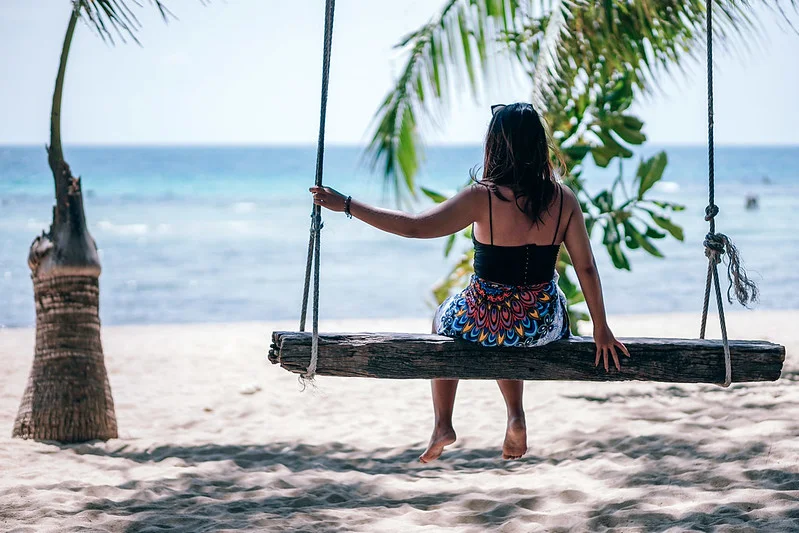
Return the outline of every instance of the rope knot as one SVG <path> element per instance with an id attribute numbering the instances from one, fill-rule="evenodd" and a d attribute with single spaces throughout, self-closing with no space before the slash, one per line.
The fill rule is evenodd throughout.
<path id="1" fill-rule="evenodd" d="M 317 215 L 313 212 L 311 215 L 312 222 L 311 220 L 311 227 L 310 229 L 311 233 L 319 233 L 324 227 L 324 223 L 322 220 L 321 215 Z"/>
<path id="2" fill-rule="evenodd" d="M 719 209 L 717 205 L 713 204 L 709 204 L 705 210 L 705 221 L 710 221 L 718 215 Z"/>
<path id="3" fill-rule="evenodd" d="M 726 235 L 719 233 L 708 233 L 705 238 L 703 244 L 705 248 L 705 256 L 715 264 L 719 264 L 722 260 L 722 256 L 725 252 L 725 246 L 729 241 Z"/>

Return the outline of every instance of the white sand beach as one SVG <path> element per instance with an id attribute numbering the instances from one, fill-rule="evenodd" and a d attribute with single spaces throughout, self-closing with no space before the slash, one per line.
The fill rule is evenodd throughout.
<path id="1" fill-rule="evenodd" d="M 522 460 L 505 462 L 499 456 L 505 424 L 503 402 L 494 382 L 462 382 L 454 411 L 458 440 L 439 461 L 425 465 L 416 460 L 427 441 L 432 423 L 429 383 L 423 381 L 390 381 L 320 377 L 317 388 L 302 391 L 296 377 L 266 360 L 271 330 L 296 328 L 294 323 L 263 323 L 104 327 L 103 341 L 120 431 L 120 439 L 68 446 L 10 439 L 13 421 L 33 357 L 33 329 L 0 329 L 0 531 L 314 531 L 412 532 L 417 531 L 799 531 L 799 366 L 792 356 L 799 347 L 799 311 L 732 313 L 728 319 L 732 338 L 768 339 L 786 345 L 788 352 L 782 378 L 774 383 L 737 384 L 727 389 L 712 385 L 674 385 L 655 383 L 528 382 L 525 400 L 529 431 L 529 452 Z M 611 317 L 611 325 L 619 336 L 697 336 L 698 314 Z M 325 322 L 324 330 L 429 331 L 429 319 Z"/>

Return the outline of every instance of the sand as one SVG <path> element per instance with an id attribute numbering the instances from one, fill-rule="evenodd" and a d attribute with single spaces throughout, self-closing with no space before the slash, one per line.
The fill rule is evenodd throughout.
<path id="1" fill-rule="evenodd" d="M 735 313 L 728 319 L 734 338 L 766 338 L 788 346 L 787 364 L 779 382 L 735 386 L 553 382 L 527 383 L 526 391 L 530 452 L 520 461 L 502 461 L 500 452 L 505 420 L 502 400 L 494 382 L 462 382 L 456 406 L 455 425 L 459 439 L 438 462 L 426 465 L 415 462 L 429 436 L 432 420 L 428 382 L 319 378 L 317 389 L 302 392 L 296 377 L 265 361 L 270 330 L 294 328 L 294 324 L 279 323 L 105 327 L 103 338 L 120 431 L 119 440 L 65 446 L 9 438 L 32 358 L 34 333 L 32 329 L 0 330 L 0 531 L 314 531 L 410 532 L 415 531 L 799 531 L 799 367 L 791 356 L 799 347 L 799 311 Z M 612 317 L 611 324 L 618 335 L 695 336 L 697 315 Z M 326 322 L 323 330 L 428 331 L 429 319 Z"/>

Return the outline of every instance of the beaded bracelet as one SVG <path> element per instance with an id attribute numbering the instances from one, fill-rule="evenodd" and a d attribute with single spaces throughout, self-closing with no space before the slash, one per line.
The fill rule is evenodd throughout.
<path id="1" fill-rule="evenodd" d="M 352 198 L 353 197 L 349 196 L 345 199 L 344 210 L 344 212 L 348 218 L 352 219 L 352 215 L 350 211 L 350 207 Z"/>

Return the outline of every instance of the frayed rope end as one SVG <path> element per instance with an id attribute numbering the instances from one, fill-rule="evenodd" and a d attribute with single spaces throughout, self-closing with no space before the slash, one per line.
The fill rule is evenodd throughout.
<path id="1" fill-rule="evenodd" d="M 706 257 L 718 264 L 722 262 L 723 255 L 727 255 L 727 274 L 729 282 L 727 293 L 728 302 L 733 303 L 732 294 L 734 290 L 736 300 L 745 307 L 758 301 L 759 293 L 756 283 L 749 278 L 744 267 L 738 250 L 727 236 L 721 233 L 707 233 L 704 243 Z"/>

